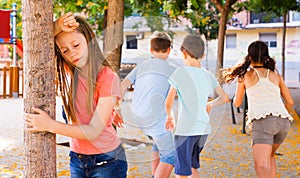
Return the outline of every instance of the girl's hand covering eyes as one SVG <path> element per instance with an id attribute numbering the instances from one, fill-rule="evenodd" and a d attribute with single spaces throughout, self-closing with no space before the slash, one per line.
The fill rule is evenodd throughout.
<path id="1" fill-rule="evenodd" d="M 58 33 L 63 32 L 70 32 L 74 31 L 78 26 L 79 28 L 79 24 L 76 20 L 75 17 L 72 12 L 68 12 L 55 21 L 54 26 L 54 35 L 56 36 Z"/>

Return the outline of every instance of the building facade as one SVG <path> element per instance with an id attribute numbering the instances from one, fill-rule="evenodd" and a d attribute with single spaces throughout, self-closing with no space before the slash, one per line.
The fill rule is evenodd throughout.
<path id="1" fill-rule="evenodd" d="M 247 52 L 247 48 L 250 43 L 256 40 L 264 41 L 269 47 L 270 54 L 276 61 L 278 72 L 281 72 L 282 58 L 281 60 L 283 26 L 282 17 L 278 18 L 272 17 L 266 20 L 265 18 L 266 14 L 257 14 L 245 11 L 234 15 L 228 22 L 226 33 L 224 48 L 224 67 L 229 67 L 241 60 L 243 60 Z M 149 38 L 152 33 L 150 29 L 145 24 L 141 17 L 130 17 L 125 19 L 124 24 L 124 42 L 122 50 L 122 63 L 133 63 L 137 64 L 147 59 L 151 56 L 149 50 Z M 285 74 L 287 83 L 294 83 L 299 84 L 300 80 L 300 12 L 290 12 L 288 15 L 286 34 L 286 51 L 285 55 L 286 59 L 285 66 L 286 67 Z M 170 57 L 180 61 L 181 58 L 180 45 L 183 39 L 188 33 L 185 26 L 192 26 L 188 21 L 182 21 L 184 22 L 174 24 L 165 29 L 174 32 L 173 41 L 173 48 Z M 206 52 L 206 56 L 202 62 L 202 66 L 208 69 L 214 73 L 217 63 L 217 40 L 208 41 L 208 47 Z M 139 28 L 133 28 L 135 24 L 139 24 Z"/>
<path id="2" fill-rule="evenodd" d="M 264 41 L 268 45 L 269 49 L 270 56 L 275 59 L 278 72 L 281 73 L 282 71 L 282 50 L 283 28 L 283 18 L 274 18 L 270 17 L 267 22 L 265 19 L 266 13 L 257 14 L 250 12 L 243 12 L 233 16 L 234 21 L 238 22 L 238 25 L 232 24 L 227 28 L 226 35 L 224 51 L 224 66 L 228 66 L 237 61 L 242 60 L 247 53 L 247 48 L 250 43 L 254 41 L 259 40 Z M 289 12 L 287 18 L 287 23 L 285 45 L 285 70 L 286 82 L 290 85 L 299 84 L 300 80 L 300 12 Z"/>

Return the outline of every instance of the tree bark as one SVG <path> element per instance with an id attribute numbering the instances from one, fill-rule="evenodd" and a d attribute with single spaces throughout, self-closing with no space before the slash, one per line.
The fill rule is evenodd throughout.
<path id="1" fill-rule="evenodd" d="M 282 76 L 284 80 L 285 78 L 285 48 L 286 34 L 286 30 L 287 16 L 287 12 L 284 12 L 283 17 L 283 28 L 282 43 Z"/>
<path id="2" fill-rule="evenodd" d="M 22 0 L 22 20 L 23 24 L 22 28 L 23 32 L 24 54 L 24 73 L 25 77 L 24 90 L 24 113 L 32 113 L 32 106 L 37 107 L 47 112 L 51 118 L 55 118 L 55 72 L 54 49 L 53 26 L 53 8 L 52 0 Z M 51 178 L 56 177 L 56 135 L 48 132 L 28 132 L 26 129 L 27 125 L 24 125 L 24 141 L 25 163 L 25 173 L 24 177 L 29 178 L 40 178 L 44 177 Z"/>
<path id="3" fill-rule="evenodd" d="M 232 8 L 230 7 L 238 1 L 236 0 L 226 0 L 223 6 L 219 0 L 211 0 L 211 2 L 215 4 L 218 10 L 221 14 L 218 36 L 218 44 L 217 57 L 218 63 L 216 66 L 216 73 L 218 74 L 220 68 L 223 68 L 224 42 L 226 31 L 226 27 L 228 16 Z"/>
<path id="4" fill-rule="evenodd" d="M 226 27 L 228 15 L 230 11 L 229 9 L 224 9 L 220 19 L 219 25 L 218 40 L 218 45 L 217 56 L 218 62 L 217 66 L 216 71 L 218 71 L 218 69 L 223 68 L 223 62 L 224 48 L 224 44 L 226 31 Z"/>
<path id="5" fill-rule="evenodd" d="M 124 0 L 109 0 L 108 2 L 107 19 L 107 28 L 105 29 L 104 36 L 104 54 L 106 58 L 110 63 L 115 71 L 119 72 L 121 59 L 122 46 L 123 42 L 123 32 L 124 10 Z"/>
<path id="6" fill-rule="evenodd" d="M 206 56 L 205 54 L 206 61 L 206 69 L 209 70 L 209 69 L 208 65 L 209 67 L 208 62 L 208 41 L 207 38 L 205 42 L 206 50 Z"/>

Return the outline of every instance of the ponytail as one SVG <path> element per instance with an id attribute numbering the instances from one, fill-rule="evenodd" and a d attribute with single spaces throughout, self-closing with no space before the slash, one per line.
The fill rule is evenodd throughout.
<path id="1" fill-rule="evenodd" d="M 230 68 L 226 69 L 223 70 L 223 76 L 226 83 L 229 83 L 233 81 L 236 77 L 240 77 L 243 78 L 249 67 L 251 63 L 251 61 L 249 57 L 250 56 L 246 56 L 246 57 L 243 63 L 236 64 L 236 65 Z"/>
<path id="2" fill-rule="evenodd" d="M 242 64 L 238 64 L 232 67 L 233 68 L 225 69 L 223 71 L 223 75 L 225 82 L 229 82 L 233 81 L 236 77 L 243 78 L 249 67 L 251 63 L 252 62 L 256 64 L 264 65 L 262 66 L 273 71 L 275 70 L 275 60 L 269 56 L 268 46 L 262 41 L 254 41 L 249 45 L 248 49 L 248 53 L 246 57 L 245 56 L 245 60 Z"/>
<path id="3" fill-rule="evenodd" d="M 264 60 L 263 65 L 264 67 L 271 70 L 272 71 L 274 71 L 276 66 L 276 63 L 274 59 L 269 57 L 268 58 Z"/>

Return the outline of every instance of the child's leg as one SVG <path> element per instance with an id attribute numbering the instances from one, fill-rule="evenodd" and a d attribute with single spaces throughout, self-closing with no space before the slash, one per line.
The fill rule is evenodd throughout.
<path id="1" fill-rule="evenodd" d="M 266 144 L 254 144 L 252 148 L 253 150 L 254 164 L 256 173 L 258 177 L 259 178 L 271 177 L 270 176 L 270 160 L 272 149 L 272 145 Z"/>
<path id="2" fill-rule="evenodd" d="M 190 176 L 187 176 L 175 175 L 176 178 L 188 178 Z"/>
<path id="3" fill-rule="evenodd" d="M 152 166 L 151 164 L 152 172 L 152 176 L 154 176 L 157 168 L 159 164 L 160 160 L 159 153 L 156 145 L 154 144 L 153 143 L 152 154 L 152 160 L 151 162 Z"/>
<path id="4" fill-rule="evenodd" d="M 154 177 L 157 178 L 165 178 L 170 176 L 174 166 L 175 160 L 175 156 L 173 140 L 173 136 L 170 132 L 166 132 L 161 135 L 157 136 L 153 136 L 153 139 L 156 146 L 159 151 L 160 160 L 155 171 Z"/>
<path id="5" fill-rule="evenodd" d="M 252 124 L 252 146 L 254 162 L 254 167 L 258 178 L 268 177 L 272 176 L 270 174 L 270 161 L 272 151 L 272 147 L 275 133 L 276 135 L 276 133 L 277 128 L 276 121 L 274 122 L 271 121 L 274 121 L 274 117 L 268 117 L 257 120 L 255 120 Z M 263 127 L 264 125 L 268 125 L 268 128 Z"/>
<path id="6" fill-rule="evenodd" d="M 186 177 L 188 176 L 194 178 L 198 178 L 199 176 L 197 169 L 200 168 L 199 155 L 202 150 L 204 146 L 208 136 L 206 135 L 197 135 L 193 136 L 175 136 L 175 142 L 176 154 L 177 160 L 175 164 L 175 171 L 176 177 Z"/>
<path id="7" fill-rule="evenodd" d="M 192 168 L 192 175 L 188 177 L 191 178 L 200 178 L 198 170 L 194 168 Z"/>
<path id="8" fill-rule="evenodd" d="M 275 178 L 276 174 L 276 166 L 275 159 L 274 155 L 280 144 L 283 142 L 287 135 L 288 131 L 290 127 L 290 122 L 288 119 L 284 119 L 274 116 L 268 116 L 262 119 L 256 120 L 252 123 L 252 145 L 254 161 L 255 170 L 258 178 L 263 177 L 270 177 Z"/>
<path id="9" fill-rule="evenodd" d="M 172 165 L 168 163 L 163 162 L 159 162 L 158 166 L 155 173 L 154 178 L 166 178 L 170 177 L 171 173 L 173 169 L 173 165 Z"/>
<path id="10" fill-rule="evenodd" d="M 279 148 L 280 144 L 274 144 L 273 143 L 271 156 L 270 161 L 271 159 L 270 164 L 270 169 L 272 178 L 275 178 L 276 176 L 276 166 L 275 153 L 278 148 Z"/>
<path id="11" fill-rule="evenodd" d="M 176 177 L 187 177 L 192 175 L 192 169 L 191 171 L 192 165 L 192 151 L 194 146 L 197 142 L 197 137 L 193 136 L 181 136 L 175 135 L 175 141 L 174 139 L 175 145 L 175 153 L 176 157 L 175 168 L 174 174 L 175 172 Z"/>
<path id="12" fill-rule="evenodd" d="M 276 166 L 275 153 L 280 146 L 284 141 L 291 126 L 291 122 L 287 119 L 278 118 L 277 122 L 281 124 L 279 124 L 281 129 L 280 130 L 274 137 L 274 141 L 272 146 L 272 150 L 270 160 L 270 167 L 271 177 L 274 178 L 276 177 Z"/>
<path id="13" fill-rule="evenodd" d="M 200 177 L 199 173 L 197 169 L 200 168 L 200 154 L 203 149 L 207 139 L 208 135 L 200 135 L 199 138 L 198 142 L 194 145 L 192 156 L 192 175 L 188 177 L 191 178 L 198 178 Z"/>

